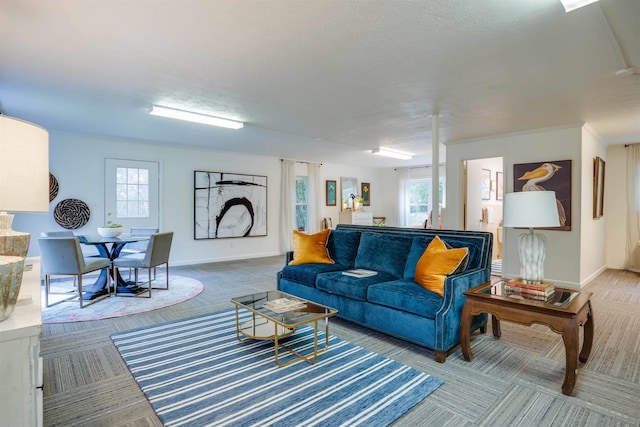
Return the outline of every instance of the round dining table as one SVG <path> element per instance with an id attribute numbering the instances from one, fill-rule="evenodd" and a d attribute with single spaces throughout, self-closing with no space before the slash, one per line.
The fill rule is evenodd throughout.
<path id="1" fill-rule="evenodd" d="M 85 234 L 76 236 L 81 244 L 90 245 L 95 246 L 101 257 L 105 257 L 113 260 L 119 257 L 121 251 L 127 243 L 143 241 L 151 239 L 149 235 L 136 235 L 124 234 L 114 237 L 104 237 L 98 234 Z M 83 286 L 84 295 L 82 299 L 94 299 L 107 293 L 107 286 L 108 280 L 106 270 L 102 270 L 96 281 L 91 285 Z M 117 286 L 118 293 L 129 294 L 137 294 L 146 290 L 138 287 L 136 283 L 132 281 L 125 281 L 120 274 L 116 274 L 113 268 L 111 269 L 112 287 Z"/>

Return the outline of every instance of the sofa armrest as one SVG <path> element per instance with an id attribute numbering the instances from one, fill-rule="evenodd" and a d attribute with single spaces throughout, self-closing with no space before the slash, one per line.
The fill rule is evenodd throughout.
<path id="1" fill-rule="evenodd" d="M 436 347 L 447 350 L 455 345 L 459 342 L 459 337 L 461 313 L 466 297 L 463 292 L 485 283 L 490 280 L 490 269 L 485 268 L 466 271 L 460 274 L 448 276 L 445 281 L 444 288 L 443 304 L 436 314 L 437 325 L 436 338 Z M 486 315 L 481 315 L 485 319 L 481 324 L 486 324 Z"/>
<path id="2" fill-rule="evenodd" d="M 473 269 L 459 274 L 448 276 L 445 281 L 444 288 L 444 296 L 445 300 L 450 298 L 454 300 L 458 300 L 463 299 L 460 303 L 460 310 L 466 298 L 463 293 L 468 290 L 485 283 L 490 280 L 490 269 L 482 268 L 484 269 Z"/>

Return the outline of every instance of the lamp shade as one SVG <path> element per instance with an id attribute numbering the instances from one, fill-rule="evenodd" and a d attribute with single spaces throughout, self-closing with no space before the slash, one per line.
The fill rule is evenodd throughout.
<path id="1" fill-rule="evenodd" d="M 0 115 L 0 211 L 25 212 L 48 212 L 49 206 L 49 173 L 48 132 L 41 127 L 28 122 L 3 115 Z"/>
<path id="2" fill-rule="evenodd" d="M 551 191 L 525 191 L 521 192 L 506 193 L 504 196 L 503 227 L 537 228 L 540 227 L 556 227 L 560 226 L 558 211 L 555 192 Z"/>

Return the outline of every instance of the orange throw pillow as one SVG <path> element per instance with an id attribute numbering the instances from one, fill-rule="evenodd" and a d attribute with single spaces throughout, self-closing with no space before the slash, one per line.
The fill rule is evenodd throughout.
<path id="1" fill-rule="evenodd" d="M 453 273 L 467 261 L 468 255 L 468 247 L 449 249 L 443 241 L 437 235 L 429 245 L 417 263 L 414 281 L 426 289 L 443 296 L 444 292 L 444 283 L 447 276 Z"/>
<path id="2" fill-rule="evenodd" d="M 293 235 L 294 247 L 293 260 L 289 262 L 289 265 L 295 265 L 312 263 L 323 264 L 334 264 L 334 261 L 330 257 L 326 245 L 331 229 L 327 229 L 311 235 L 294 230 Z"/>

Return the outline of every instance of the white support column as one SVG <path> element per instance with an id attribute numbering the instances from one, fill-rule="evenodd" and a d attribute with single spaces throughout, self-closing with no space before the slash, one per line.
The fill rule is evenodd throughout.
<path id="1" fill-rule="evenodd" d="M 435 113 L 430 115 L 432 119 L 432 192 L 431 190 L 432 198 L 432 228 L 436 229 L 438 228 L 440 211 L 439 206 L 439 138 L 439 114 Z"/>

